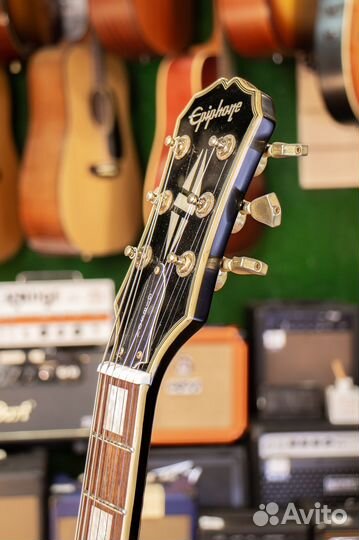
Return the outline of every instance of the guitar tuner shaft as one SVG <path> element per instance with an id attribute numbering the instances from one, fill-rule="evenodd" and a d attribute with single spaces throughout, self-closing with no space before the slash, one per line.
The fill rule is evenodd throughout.
<path id="1" fill-rule="evenodd" d="M 224 160 L 228 158 L 234 151 L 236 147 L 236 139 L 232 134 L 228 134 L 224 136 L 219 138 L 214 135 L 210 137 L 208 143 L 210 147 L 214 147 L 216 150 L 216 155 L 219 160 Z"/>
<path id="2" fill-rule="evenodd" d="M 164 144 L 169 147 L 173 149 L 175 159 L 179 160 L 183 158 L 189 151 L 191 147 L 191 138 L 187 135 L 178 136 L 174 138 L 170 135 L 166 136 Z"/>
<path id="3" fill-rule="evenodd" d="M 191 274 L 195 266 L 196 262 L 196 257 L 194 253 L 190 251 L 186 251 L 180 256 L 172 252 L 167 256 L 167 262 L 176 266 L 176 270 L 177 274 L 181 277 L 186 277 Z"/>

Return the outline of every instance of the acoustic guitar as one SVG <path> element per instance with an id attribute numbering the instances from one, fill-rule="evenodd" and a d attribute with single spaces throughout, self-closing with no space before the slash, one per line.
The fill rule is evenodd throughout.
<path id="1" fill-rule="evenodd" d="M 121 252 L 127 243 L 135 240 L 141 226 L 141 186 L 139 169 L 132 132 L 130 127 L 128 85 L 124 65 L 116 58 L 104 55 L 94 38 L 85 43 L 73 45 L 65 44 L 39 51 L 31 59 L 29 67 L 29 93 L 31 120 L 21 176 L 21 215 L 24 228 L 32 249 L 47 253 L 65 254 L 82 253 L 85 257 L 102 256 Z"/>
<path id="2" fill-rule="evenodd" d="M 130 57 L 134 58 L 150 54 L 173 54 L 182 51 L 190 42 L 192 34 L 193 12 L 194 6 L 192 0 L 89 0 L 91 22 L 104 46 L 108 49 L 125 57 Z"/>
<path id="3" fill-rule="evenodd" d="M 354 122 L 359 120 L 359 32 L 359 0 L 319 0 L 318 21 L 316 26 L 315 43 L 315 64 L 320 76 L 320 80 L 323 96 L 328 110 L 335 119 L 340 122 Z"/>
<path id="4" fill-rule="evenodd" d="M 167 366 L 177 349 L 203 325 L 208 315 L 213 291 L 223 285 L 227 273 L 263 275 L 267 272 L 267 264 L 245 257 L 225 258 L 223 254 L 238 212 L 243 211 L 243 198 L 262 155 L 300 155 L 303 149 L 298 145 L 274 144 L 268 147 L 267 142 L 273 131 L 275 120 L 271 98 L 240 78 L 221 79 L 192 98 L 178 119 L 174 133 L 169 139 L 170 152 L 159 191 L 152 196 L 153 207 L 140 243 L 125 249 L 132 262 L 115 302 L 115 325 L 105 356 L 98 369 L 99 377 L 76 535 L 76 540 L 100 537 L 105 540 L 136 540 L 138 535 L 152 423 L 159 386 Z M 279 202 L 274 205 L 268 200 L 262 209 L 271 222 L 281 216 Z"/>
<path id="5" fill-rule="evenodd" d="M 289 55 L 298 49 L 308 51 L 312 48 L 315 17 L 317 0 L 218 0 L 219 17 L 232 46 L 240 54 L 247 57 L 269 57 L 278 52 Z"/>
<path id="6" fill-rule="evenodd" d="M 6 71 L 0 67 L 0 116 L 1 134 L 0 171 L 0 262 L 4 261 L 14 255 L 20 247 L 22 242 L 22 235 L 18 213 L 18 160 L 15 148 L 12 132 L 12 126 L 10 114 L 11 109 L 10 92 Z"/>

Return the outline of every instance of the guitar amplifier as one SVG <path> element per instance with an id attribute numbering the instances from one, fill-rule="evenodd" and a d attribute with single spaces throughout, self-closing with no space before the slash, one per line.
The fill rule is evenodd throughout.
<path id="1" fill-rule="evenodd" d="M 309 526 L 291 521 L 287 523 L 274 526 L 265 520 L 260 522 L 256 520 L 256 510 L 242 510 L 234 513 L 219 508 L 217 511 L 202 513 L 199 518 L 199 529 L 198 540 L 311 540 L 311 530 Z"/>
<path id="2" fill-rule="evenodd" d="M 340 359 L 346 373 L 358 382 L 358 361 L 359 312 L 357 307 L 352 305 L 305 302 L 301 303 L 269 302 L 252 307 L 251 311 L 252 355 L 252 380 L 254 408 L 258 410 L 261 418 L 323 418 L 323 389 L 333 382 L 334 378 L 331 367 L 332 360 Z"/>
<path id="3" fill-rule="evenodd" d="M 359 540 L 359 505 L 351 505 L 343 507 L 346 514 L 346 519 L 339 523 L 337 519 L 335 524 L 332 519 L 324 523 L 317 524 L 314 528 L 314 535 L 313 533 L 314 540 L 336 540 L 340 539 L 355 540 Z"/>
<path id="4" fill-rule="evenodd" d="M 169 477 L 184 467 L 193 466 L 199 473 L 197 485 L 199 506 L 206 508 L 220 507 L 237 508 L 245 508 L 249 502 L 249 468 L 246 447 L 237 445 L 235 446 L 219 446 L 170 448 L 151 448 L 149 454 L 148 471 L 161 469 L 163 475 L 166 471 Z"/>
<path id="5" fill-rule="evenodd" d="M 248 392 L 247 357 L 247 347 L 237 328 L 230 326 L 216 327 L 207 326 L 194 335 L 180 350 L 172 360 L 163 378 L 157 403 L 152 438 L 152 444 L 166 445 L 228 443 L 236 440 L 243 434 L 248 424 L 247 401 Z"/>
<path id="6" fill-rule="evenodd" d="M 42 538 L 44 526 L 43 519 L 44 502 L 46 455 L 40 451 L 33 451 L 28 453 L 21 453 L 1 456 L 0 465 L 0 540 L 38 540 Z"/>
<path id="7" fill-rule="evenodd" d="M 286 505 L 288 501 L 308 503 L 315 501 L 330 504 L 342 504 L 346 499 L 359 497 L 359 432 L 357 428 L 343 429 L 334 428 L 327 425 L 320 425 L 315 429 L 313 425 L 294 430 L 292 426 L 278 430 L 278 425 L 272 427 L 264 425 L 253 426 L 252 430 L 254 459 L 257 479 L 255 500 L 256 504 L 274 502 L 280 505 Z"/>
<path id="8" fill-rule="evenodd" d="M 165 483 L 148 481 L 146 485 L 142 512 L 140 536 L 138 540 L 194 540 L 197 527 L 198 514 L 197 510 L 196 491 L 194 486 L 190 484 L 186 478 L 182 477 Z M 49 499 L 50 527 L 50 540 L 74 540 L 79 507 L 81 491 L 78 483 L 70 481 L 52 485 L 52 494 Z"/>
<path id="9" fill-rule="evenodd" d="M 0 441 L 9 442 L 87 437 L 92 419 L 93 403 L 98 376 L 97 368 L 102 358 L 104 347 L 110 337 L 113 321 L 114 283 L 109 280 L 62 279 L 56 280 L 0 283 Z"/>

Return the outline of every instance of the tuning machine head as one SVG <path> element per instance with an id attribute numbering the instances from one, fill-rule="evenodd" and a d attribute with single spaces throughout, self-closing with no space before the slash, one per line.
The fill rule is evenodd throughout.
<path id="1" fill-rule="evenodd" d="M 215 287 L 215 291 L 220 290 L 226 282 L 228 273 L 230 272 L 239 275 L 250 275 L 265 276 L 268 271 L 268 265 L 260 260 L 244 256 L 229 258 L 225 257 L 220 261 L 217 259 L 210 259 L 208 265 L 209 268 L 215 268 L 216 264 L 219 270 Z"/>
<path id="2" fill-rule="evenodd" d="M 275 193 L 273 192 L 257 198 L 250 202 L 245 200 L 241 202 L 239 211 L 233 228 L 231 233 L 237 233 L 242 229 L 245 223 L 247 215 L 251 215 L 252 218 L 259 222 L 271 227 L 278 227 L 281 223 L 281 208 L 280 203 Z"/>
<path id="3" fill-rule="evenodd" d="M 276 142 L 267 145 L 258 165 L 256 170 L 254 176 L 258 176 L 264 171 L 266 167 L 268 162 L 268 158 L 273 158 L 278 159 L 292 157 L 303 157 L 308 155 L 308 145 L 297 143 L 293 143 Z"/>

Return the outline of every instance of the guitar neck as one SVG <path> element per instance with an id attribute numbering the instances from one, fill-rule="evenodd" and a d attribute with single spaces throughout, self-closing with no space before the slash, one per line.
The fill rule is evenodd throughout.
<path id="1" fill-rule="evenodd" d="M 145 479 L 144 470 L 139 474 L 139 469 L 146 459 L 142 459 L 142 453 L 147 454 L 150 440 L 150 422 L 145 421 L 146 400 L 150 382 L 150 375 L 138 370 L 124 367 L 114 363 L 105 362 L 100 365 L 99 376 L 92 429 L 90 436 L 88 453 L 83 485 L 82 497 L 75 540 L 119 540 L 137 537 L 140 517 L 140 509 L 136 514 L 133 508 L 141 509 L 141 504 Z M 148 436 L 144 433 L 148 424 Z"/>

